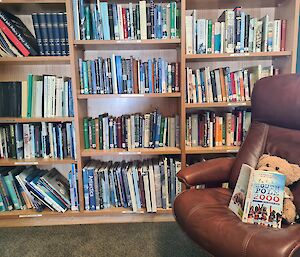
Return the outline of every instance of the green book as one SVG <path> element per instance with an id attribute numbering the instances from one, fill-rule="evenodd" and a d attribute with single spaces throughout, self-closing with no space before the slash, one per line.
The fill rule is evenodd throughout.
<path id="1" fill-rule="evenodd" d="M 28 87 L 28 100 L 27 113 L 27 117 L 29 118 L 31 117 L 32 109 L 32 94 L 33 80 L 33 76 L 34 75 L 30 74 L 29 73 L 27 81 Z"/>
<path id="2" fill-rule="evenodd" d="M 95 149 L 96 149 L 96 130 L 95 119 L 91 119 L 91 124 L 92 136 L 91 134 L 92 138 L 92 148 Z"/>
<path id="3" fill-rule="evenodd" d="M 89 135 L 89 118 L 84 118 L 83 121 L 84 138 L 84 147 L 85 149 L 89 149 L 90 148 Z"/>
<path id="4" fill-rule="evenodd" d="M 84 94 L 89 94 L 89 80 L 88 71 L 87 62 L 85 61 L 82 62 L 83 76 L 83 80 Z"/>
<path id="5" fill-rule="evenodd" d="M 0 212 L 2 212 L 6 210 L 3 199 L 1 193 L 0 194 Z"/>
<path id="6" fill-rule="evenodd" d="M 176 6 L 174 2 L 171 2 L 170 5 L 170 35 L 171 33 L 170 37 L 172 38 L 176 38 L 176 33 L 175 22 L 175 18 L 176 14 L 175 11 Z"/>
<path id="7" fill-rule="evenodd" d="M 212 20 L 208 20 L 208 31 L 207 38 L 208 36 L 207 41 L 207 53 L 212 53 Z"/>
<path id="8" fill-rule="evenodd" d="M 99 149 L 102 150 L 103 150 L 103 116 L 101 115 L 99 115 L 99 122 L 98 120 L 99 124 Z"/>
<path id="9" fill-rule="evenodd" d="M 181 37 L 181 23 L 180 25 L 181 21 L 181 12 L 179 8 L 176 8 L 176 37 L 179 38 Z"/>
<path id="10" fill-rule="evenodd" d="M 90 10 L 89 6 L 85 6 L 85 13 L 86 23 L 85 21 L 86 31 L 85 29 L 86 33 L 86 39 L 89 40 L 91 39 L 91 23 Z"/>
<path id="11" fill-rule="evenodd" d="M 14 185 L 14 180 L 11 173 L 7 174 L 9 175 L 4 176 L 4 180 L 8 190 L 8 192 L 11 198 L 13 203 L 14 209 L 18 209 L 17 210 L 21 209 L 22 204 L 20 198 L 20 197 L 15 184 Z"/>
<path id="12" fill-rule="evenodd" d="M 165 126 L 165 118 L 163 117 L 161 117 L 160 133 L 159 142 L 159 146 L 162 147 L 163 145 L 164 128 Z"/>

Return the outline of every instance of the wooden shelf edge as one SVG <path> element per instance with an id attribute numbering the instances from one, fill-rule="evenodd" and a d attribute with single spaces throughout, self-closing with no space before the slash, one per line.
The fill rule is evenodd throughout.
<path id="1" fill-rule="evenodd" d="M 202 154 L 219 153 L 236 153 L 238 152 L 240 147 L 238 146 L 224 146 L 220 147 L 186 147 L 185 150 L 186 154 Z"/>
<path id="2" fill-rule="evenodd" d="M 120 45 L 143 44 L 147 45 L 152 44 L 180 44 L 181 40 L 179 39 L 147 39 L 145 40 L 74 40 L 74 44 L 77 45 Z"/>
<path id="3" fill-rule="evenodd" d="M 174 222 L 175 220 L 171 209 L 169 210 L 160 210 L 156 213 L 133 213 L 123 212 L 124 208 L 113 208 L 116 210 L 106 209 L 108 210 L 90 211 L 82 211 L 78 212 L 72 211 L 68 211 L 64 213 L 53 212 L 49 211 L 45 211 L 40 213 L 33 210 L 18 211 L 4 212 L 0 213 L 0 227 L 13 227 L 36 226 L 63 225 L 86 224 L 94 224 L 117 223 L 128 223 L 151 222 Z M 128 211 L 130 209 L 125 209 Z"/>
<path id="4" fill-rule="evenodd" d="M 155 149 L 147 148 L 137 148 L 128 150 L 122 149 L 101 150 L 97 150 L 89 149 L 82 150 L 81 155 L 83 157 L 104 156 L 108 156 L 115 155 L 124 156 L 129 155 L 127 156 L 136 155 L 160 155 L 177 154 L 181 154 L 181 149 L 174 147 L 162 147 L 160 148 L 153 148 Z"/>
<path id="5" fill-rule="evenodd" d="M 234 53 L 230 54 L 226 53 L 222 54 L 186 54 L 185 56 L 186 60 L 190 60 L 207 59 L 217 59 L 236 58 L 251 58 L 270 57 L 279 57 L 290 56 L 292 55 L 292 51 L 280 51 L 276 52 L 269 52 L 249 53 Z"/>
<path id="6" fill-rule="evenodd" d="M 102 98 L 100 99 L 113 98 L 179 98 L 181 97 L 181 93 L 179 92 L 177 93 L 157 93 L 139 94 L 78 94 L 77 98 L 80 99 L 95 99 Z"/>
<path id="7" fill-rule="evenodd" d="M 185 106 L 186 109 L 190 109 L 197 108 L 195 109 L 208 108 L 215 108 L 238 107 L 251 107 L 251 101 L 247 101 L 243 102 L 223 102 L 205 103 L 186 103 Z"/>
<path id="8" fill-rule="evenodd" d="M 23 118 L 5 117 L 1 117 L 0 120 L 0 124 L 3 123 L 30 123 L 47 122 L 62 122 L 62 123 L 66 122 L 70 122 L 74 121 L 74 117 L 62 117 L 44 118 Z"/>
<path id="9" fill-rule="evenodd" d="M 14 159 L 8 158 L 10 159 L 0 159 L 0 167 L 3 166 L 20 166 L 39 165 L 44 165 L 63 164 L 76 164 L 76 160 L 70 158 L 60 159 L 45 159 L 41 158 L 33 159 L 24 159 L 20 160 Z"/>
<path id="10" fill-rule="evenodd" d="M 4 3 L 5 4 L 9 3 L 14 4 L 18 3 L 23 4 L 30 4 L 34 3 L 39 4 L 50 4 L 55 3 L 53 4 L 58 3 L 64 3 L 67 1 L 65 0 L 1 0 L 0 3 Z"/>
<path id="11" fill-rule="evenodd" d="M 54 63 L 59 63 L 57 64 L 66 63 L 66 64 L 70 63 L 70 56 L 30 56 L 28 57 L 0 57 L 0 63 L 15 63 L 24 64 L 29 63 L 27 64 L 34 63 L 42 63 L 47 65 L 49 63 L 53 64 Z"/>

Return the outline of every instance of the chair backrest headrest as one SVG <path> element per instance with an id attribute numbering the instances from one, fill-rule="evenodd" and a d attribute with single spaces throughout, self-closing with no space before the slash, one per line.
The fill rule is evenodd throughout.
<path id="1" fill-rule="evenodd" d="M 300 75 L 292 74 L 285 75 L 279 75 L 271 77 L 267 77 L 260 80 L 256 83 L 254 87 L 251 102 L 252 100 L 252 120 L 280 127 L 300 130 Z"/>

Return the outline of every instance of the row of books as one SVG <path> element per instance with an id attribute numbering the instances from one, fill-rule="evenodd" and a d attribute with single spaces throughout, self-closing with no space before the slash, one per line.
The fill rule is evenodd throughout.
<path id="1" fill-rule="evenodd" d="M 33 24 L 39 50 L 39 55 L 46 56 L 65 56 L 69 55 L 68 31 L 67 22 L 67 17 L 66 13 L 58 12 L 60 13 L 33 13 L 32 18 Z"/>
<path id="2" fill-rule="evenodd" d="M 208 67 L 201 68 L 194 70 L 188 67 L 186 69 L 187 76 L 186 89 L 186 103 L 200 103 L 223 102 L 237 102 L 250 101 L 253 88 L 256 81 L 264 77 L 280 74 L 278 69 L 274 70 L 273 65 L 262 68 L 261 63 L 257 66 L 251 67 L 236 71 L 231 72 L 229 67 L 219 68 L 212 70 Z"/>
<path id="3" fill-rule="evenodd" d="M 186 120 L 186 146 L 194 147 L 198 146 L 207 147 L 230 146 L 240 146 L 244 140 L 247 134 L 251 121 L 251 111 L 242 110 L 234 110 L 234 111 L 225 113 L 221 115 L 215 113 L 207 111 L 202 114 L 191 114 L 187 115 Z"/>
<path id="4" fill-rule="evenodd" d="M 0 82 L 0 117 L 26 117 L 30 118 L 33 117 L 37 118 L 42 117 L 70 117 L 74 116 L 74 110 L 72 88 L 71 79 L 66 77 L 57 77 L 53 75 L 41 75 L 43 76 L 29 74 L 26 81 L 4 82 Z"/>
<path id="5" fill-rule="evenodd" d="M 25 25 L 19 18 L 4 10 L 0 8 L 0 57 L 16 56 L 21 57 L 19 56 L 39 55 L 39 48 L 37 42 L 35 38 Z"/>
<path id="6" fill-rule="evenodd" d="M 145 1 L 140 1 L 136 4 L 131 3 L 125 4 L 101 2 L 98 0 L 91 3 L 86 3 L 82 0 L 73 0 L 73 4 L 75 37 L 76 40 L 128 40 L 154 39 L 171 38 L 178 38 L 180 35 L 180 11 L 176 1 L 165 4 L 155 4 L 153 0 L 148 3 Z"/>
<path id="7" fill-rule="evenodd" d="M 285 51 L 286 43 L 286 38 L 287 20 L 270 20 L 269 15 L 266 15 L 260 19 L 254 18 L 243 11 L 241 7 L 237 7 L 233 10 L 225 10 L 215 23 L 209 19 L 199 18 L 195 9 L 190 16 L 186 16 L 186 53 L 191 54 L 230 53 L 259 52 Z"/>
<path id="8" fill-rule="evenodd" d="M 45 159 L 50 158 L 63 159 L 69 157 L 76 159 L 76 146 L 74 124 L 72 123 L 49 123 L 41 122 L 43 123 L 25 124 L 16 124 L 0 125 L 0 158 L 26 159 L 45 158 Z"/>
<path id="9" fill-rule="evenodd" d="M 105 150 L 117 148 L 129 149 L 138 148 L 144 148 L 173 147 L 179 147 L 179 116 L 168 117 L 164 116 L 156 110 L 154 112 L 143 114 L 138 113 L 129 115 L 123 115 L 119 117 L 115 117 L 107 114 L 107 113 L 101 115 L 97 118 L 88 117 L 83 119 L 84 137 L 84 143 L 85 149 L 96 149 Z"/>
<path id="10" fill-rule="evenodd" d="M 139 59 L 131 58 L 123 58 L 120 56 L 116 56 L 113 54 L 111 58 L 100 58 L 93 60 L 86 60 L 79 59 L 80 83 L 80 90 L 81 94 L 123 94 L 156 93 L 166 93 L 179 92 L 179 87 L 180 81 L 179 76 L 180 72 L 179 67 L 179 63 L 169 63 L 162 58 L 154 59 L 148 59 L 148 61 L 144 62 Z"/>
<path id="11" fill-rule="evenodd" d="M 53 211 L 64 212 L 68 209 L 78 210 L 78 202 L 73 201 L 71 204 L 70 193 L 70 187 L 67 179 L 54 168 L 49 171 L 45 170 L 41 170 L 33 166 L 27 167 L 0 167 L 0 211 L 21 210 L 34 208 L 38 211 L 42 211 L 46 207 Z M 76 178 L 76 173 L 75 166 L 73 165 L 70 177 L 74 177 L 76 185 L 77 185 Z M 76 196 L 78 200 L 78 192 L 76 191 Z M 74 190 L 71 195 L 75 193 Z"/>
<path id="12" fill-rule="evenodd" d="M 165 158 L 161 159 L 150 159 L 150 160 L 127 162 L 105 162 L 93 161 L 87 164 L 83 169 L 83 180 L 85 207 L 86 210 L 97 210 L 116 207 L 132 208 L 132 212 L 140 212 L 141 208 L 145 208 L 147 212 L 157 212 L 157 208 L 162 208 L 167 209 L 172 207 L 175 196 L 181 192 L 181 184 L 176 177 L 177 172 L 181 170 L 181 162 L 171 158 Z"/>

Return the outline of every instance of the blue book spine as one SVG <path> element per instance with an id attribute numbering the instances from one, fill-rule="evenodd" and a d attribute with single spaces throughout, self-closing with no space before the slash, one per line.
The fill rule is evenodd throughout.
<path id="1" fill-rule="evenodd" d="M 54 124 L 52 128 L 53 138 L 53 147 L 54 145 L 53 150 L 53 157 L 56 158 L 57 158 L 57 138 L 55 126 Z"/>
<path id="2" fill-rule="evenodd" d="M 46 24 L 49 43 L 50 50 L 50 54 L 51 56 L 55 56 L 56 55 L 56 51 L 54 41 L 54 33 L 52 23 L 51 17 L 51 13 L 46 13 L 45 16 L 46 20 Z"/>
<path id="3" fill-rule="evenodd" d="M 64 56 L 68 55 L 67 54 L 66 49 L 66 42 L 64 24 L 64 14 L 62 13 L 58 13 L 58 24 L 60 40 L 60 44 L 63 57 Z"/>
<path id="4" fill-rule="evenodd" d="M 80 24 L 80 39 L 85 40 L 86 40 L 86 32 L 85 23 L 86 21 L 84 9 L 84 0 L 80 0 L 79 4 L 79 8 Z"/>
<path id="5" fill-rule="evenodd" d="M 68 94 L 69 98 L 68 105 L 69 106 L 68 109 L 69 113 L 68 114 L 69 117 L 74 117 L 74 102 L 72 90 L 72 82 L 70 78 L 67 82 L 68 82 Z"/>
<path id="6" fill-rule="evenodd" d="M 63 159 L 64 158 L 63 151 L 63 145 L 62 130 L 62 124 L 59 124 L 58 126 L 58 130 L 59 146 L 59 155 L 60 159 Z"/>
<path id="7" fill-rule="evenodd" d="M 104 87 L 103 72 L 103 62 L 101 57 L 99 57 L 98 60 L 99 77 L 99 92 L 96 93 L 104 94 Z"/>
<path id="8" fill-rule="evenodd" d="M 203 70 L 200 70 L 200 77 L 201 83 L 200 81 L 201 85 L 202 97 L 202 102 L 206 102 L 206 92 L 205 94 L 206 90 L 205 87 L 204 72 Z"/>
<path id="9" fill-rule="evenodd" d="M 94 177 L 94 170 L 95 169 L 92 168 L 88 169 L 88 182 L 89 198 L 89 202 L 90 210 L 96 210 L 96 199 L 95 194 Z"/>
<path id="10" fill-rule="evenodd" d="M 38 16 L 39 24 L 42 40 L 43 47 L 44 53 L 44 55 L 49 56 L 50 54 L 50 49 L 48 35 L 46 23 L 46 14 L 44 13 L 39 13 Z"/>
<path id="11" fill-rule="evenodd" d="M 108 172 L 106 169 L 104 172 L 104 179 L 102 184 L 103 188 L 103 194 L 104 208 L 109 208 L 110 206 L 110 186 Z"/>
<path id="12" fill-rule="evenodd" d="M 158 75 L 159 79 L 158 83 L 159 87 L 158 88 L 158 92 L 156 93 L 162 93 L 162 60 L 160 57 L 158 60 Z"/>
<path id="13" fill-rule="evenodd" d="M 196 101 L 199 102 L 199 93 L 198 86 L 200 82 L 200 81 L 197 80 L 197 77 L 195 73 L 195 78 L 196 92 Z"/>
<path id="14" fill-rule="evenodd" d="M 114 181 L 113 175 L 113 171 L 109 171 L 109 186 L 110 198 L 110 202 L 113 206 L 117 207 L 116 197 Z"/>
<path id="15" fill-rule="evenodd" d="M 110 40 L 110 32 L 109 25 L 108 10 L 108 6 L 107 2 L 101 2 L 100 4 L 102 20 L 103 30 L 104 40 Z"/>
<path id="16" fill-rule="evenodd" d="M 70 190 L 70 198 L 71 206 L 71 210 L 74 210 L 75 206 L 75 195 L 74 188 L 73 175 L 71 171 L 68 174 L 68 179 Z"/>
<path id="17" fill-rule="evenodd" d="M 62 51 L 60 41 L 59 27 L 58 20 L 58 14 L 56 13 L 52 13 L 51 15 L 52 25 L 54 41 L 55 55 L 60 56 L 62 55 Z"/>
<path id="18" fill-rule="evenodd" d="M 154 149 L 155 145 L 156 136 L 157 128 L 157 117 L 158 115 L 156 110 L 153 114 L 153 120 L 152 135 L 152 139 L 151 141 L 153 142 L 152 146 Z"/>
<path id="19" fill-rule="evenodd" d="M 154 24 L 151 25 L 154 26 L 154 38 L 157 39 L 158 39 L 158 31 L 157 27 L 158 23 L 158 9 L 156 5 L 154 8 Z"/>
<path id="20" fill-rule="evenodd" d="M 69 44 L 68 29 L 67 18 L 67 14 L 65 13 L 63 13 L 63 20 L 64 24 L 63 22 L 64 28 L 64 37 L 65 51 L 67 57 L 69 54 Z"/>
<path id="21" fill-rule="evenodd" d="M 97 93 L 96 76 L 95 63 L 95 61 L 92 61 L 90 62 L 91 66 L 92 84 L 92 93 L 95 94 Z"/>
<path id="22" fill-rule="evenodd" d="M 227 79 L 228 91 L 228 96 L 230 100 L 232 97 L 232 90 L 231 86 L 232 84 L 230 74 L 230 69 L 231 68 L 227 67 L 225 69 L 225 78 Z"/>
<path id="23" fill-rule="evenodd" d="M 32 19 L 34 28 L 35 34 L 37 41 L 37 42 L 39 49 L 39 53 L 40 55 L 44 55 L 44 53 L 42 37 L 41 31 L 39 23 L 40 23 L 38 18 L 38 14 L 37 13 L 33 13 L 32 15 Z"/>
<path id="24" fill-rule="evenodd" d="M 92 39 L 96 40 L 99 39 L 98 34 L 98 33 L 97 29 L 99 20 L 98 15 L 97 5 L 95 4 L 94 3 L 94 8 L 92 16 Z"/>
<path id="25" fill-rule="evenodd" d="M 141 204 L 140 193 L 138 183 L 138 173 L 136 168 L 134 168 L 132 174 L 134 186 L 135 196 L 136 196 L 137 208 L 139 209 L 141 208 Z"/>
<path id="26" fill-rule="evenodd" d="M 158 26 L 157 24 L 158 30 L 158 39 L 161 39 L 162 37 L 162 7 L 159 3 L 158 8 Z"/>
<path id="27" fill-rule="evenodd" d="M 89 210 L 90 209 L 89 198 L 89 188 L 88 171 L 85 167 L 82 171 L 83 175 L 83 184 L 84 194 L 85 210 Z"/>
<path id="28" fill-rule="evenodd" d="M 80 36 L 79 23 L 79 2 L 78 0 L 74 0 L 72 1 L 73 5 L 73 19 L 75 34 L 74 33 L 75 40 L 80 40 Z"/>
<path id="29" fill-rule="evenodd" d="M 89 94 L 89 86 L 88 71 L 87 63 L 86 61 L 82 61 L 82 65 L 83 77 L 84 93 L 85 94 Z"/>
<path id="30" fill-rule="evenodd" d="M 244 52 L 244 48 L 245 34 L 245 12 L 241 12 L 241 36 L 240 34 L 241 39 L 241 43 L 240 52 Z"/>
<path id="31" fill-rule="evenodd" d="M 118 93 L 121 94 L 122 94 L 123 90 L 123 85 L 122 68 L 122 61 L 121 56 L 117 56 L 115 57 L 116 63 L 116 71 L 117 79 Z"/>
<path id="32" fill-rule="evenodd" d="M 152 61 L 150 58 L 148 61 L 148 74 L 149 80 L 148 78 L 149 84 L 149 93 L 154 93 L 152 92 L 153 84 L 153 78 L 152 74 L 153 76 L 152 65 Z"/>
<path id="33" fill-rule="evenodd" d="M 126 195 L 125 187 L 123 178 L 122 174 L 121 169 L 118 169 L 117 171 L 117 175 L 118 181 L 120 185 L 120 189 L 123 201 L 123 207 L 127 208 L 128 206 Z"/>
<path id="34" fill-rule="evenodd" d="M 156 133 L 155 138 L 155 146 L 156 148 L 159 147 L 160 137 L 161 121 L 161 117 L 162 118 L 161 114 L 158 114 L 157 117 Z"/>
<path id="35" fill-rule="evenodd" d="M 118 19 L 117 5 L 114 3 L 112 4 L 113 16 L 114 32 L 114 36 L 116 40 L 119 40 L 120 38 L 119 30 Z"/>

